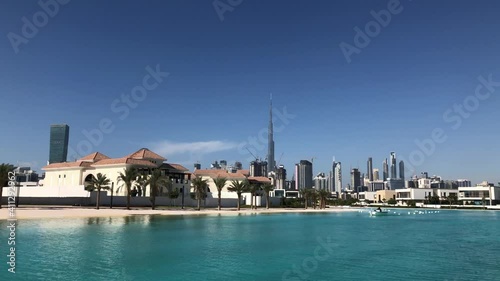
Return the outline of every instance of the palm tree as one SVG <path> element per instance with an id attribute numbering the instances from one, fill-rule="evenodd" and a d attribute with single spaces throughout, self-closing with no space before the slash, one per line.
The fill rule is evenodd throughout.
<path id="1" fill-rule="evenodd" d="M 308 189 L 304 188 L 299 190 L 299 194 L 304 198 L 304 205 L 306 210 L 308 207 L 307 200 L 308 202 L 309 197 L 309 193 Z"/>
<path id="2" fill-rule="evenodd" d="M 171 183 L 166 177 L 161 174 L 161 170 L 157 169 L 154 169 L 147 182 L 148 185 L 149 183 L 150 189 L 150 198 L 152 209 L 153 211 L 155 208 L 155 203 L 157 194 L 158 195 L 159 191 L 159 187 L 167 186 L 168 190 L 172 186 L 168 184 Z"/>
<path id="3" fill-rule="evenodd" d="M 146 190 L 147 186 L 149 183 L 149 175 L 143 174 L 145 175 L 140 175 L 137 179 L 135 185 L 140 193 L 142 197 L 143 196 L 146 196 Z"/>
<path id="4" fill-rule="evenodd" d="M 266 209 L 269 209 L 270 193 L 270 192 L 274 190 L 274 186 L 272 184 L 268 183 L 262 186 L 262 190 L 263 190 L 266 196 Z"/>
<path id="5" fill-rule="evenodd" d="M 213 179 L 214 182 L 218 192 L 218 209 L 220 212 L 221 208 L 221 192 L 222 190 L 226 184 L 227 180 L 225 177 L 221 177 L 217 176 L 219 177 Z"/>
<path id="6" fill-rule="evenodd" d="M 109 179 L 104 175 L 98 172 L 97 177 L 93 175 L 92 176 L 92 177 L 85 189 L 89 191 L 97 191 L 96 205 L 96 209 L 99 210 L 100 204 L 100 193 L 101 189 L 105 190 L 109 190 L 110 188 L 110 179 Z"/>
<path id="7" fill-rule="evenodd" d="M 317 205 L 318 194 L 316 189 L 309 189 L 309 198 L 311 199 L 312 203 L 314 209 L 316 209 Z"/>
<path id="8" fill-rule="evenodd" d="M 4 163 L 0 164 L 0 200 L 2 197 L 3 191 L 3 187 L 8 186 L 9 178 L 9 171 L 10 173 L 13 169 L 14 171 L 14 166 L 10 164 L 9 164 Z M 0 202 L 0 210 L 2 206 L 1 205 L 1 199 Z"/>
<path id="9" fill-rule="evenodd" d="M 318 191 L 318 195 L 320 200 L 320 209 L 325 209 L 326 207 L 326 201 L 328 197 L 331 194 L 326 190 L 323 189 Z"/>
<path id="10" fill-rule="evenodd" d="M 127 201 L 127 209 L 130 210 L 130 206 L 131 190 L 133 183 L 137 178 L 139 174 L 137 169 L 133 167 L 129 167 L 124 170 L 124 173 L 119 172 L 118 181 L 119 183 L 122 182 L 122 185 L 119 187 L 120 189 L 123 185 L 126 189 Z"/>
<path id="11" fill-rule="evenodd" d="M 238 212 L 240 210 L 241 194 L 246 191 L 247 191 L 247 181 L 242 181 L 232 180 L 231 182 L 231 186 L 227 189 L 231 192 L 236 192 L 238 197 L 237 208 Z"/>
<path id="12" fill-rule="evenodd" d="M 203 180 L 201 177 L 197 176 L 192 180 L 191 184 L 192 183 L 196 196 L 197 202 L 197 209 L 200 210 L 201 210 L 201 200 L 203 195 L 205 195 L 206 191 L 207 186 L 208 188 L 207 180 Z"/>
<path id="13" fill-rule="evenodd" d="M 247 192 L 248 190 L 251 194 L 251 209 L 257 209 L 256 205 L 256 201 L 257 193 L 260 189 L 260 186 L 257 184 L 247 184 Z M 254 202 L 254 198 L 255 200 L 255 205 Z"/>

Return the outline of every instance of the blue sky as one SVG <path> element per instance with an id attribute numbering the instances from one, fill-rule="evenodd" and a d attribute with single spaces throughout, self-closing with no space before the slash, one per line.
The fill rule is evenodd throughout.
<path id="1" fill-rule="evenodd" d="M 365 173 L 367 157 L 374 157 L 374 168 L 379 168 L 391 150 L 407 160 L 423 151 L 414 142 L 431 138 L 434 128 L 441 128 L 447 138 L 421 160 L 413 161 L 415 174 L 424 171 L 450 179 L 468 178 L 475 182 L 483 180 L 500 182 L 498 158 L 500 87 L 482 100 L 471 98 L 479 84 L 479 76 L 500 82 L 499 1 L 400 1 L 400 12 L 391 16 L 391 21 L 347 62 L 339 45 L 343 42 L 355 46 L 355 26 L 363 30 L 374 18 L 370 11 L 387 10 L 389 1 L 244 1 L 223 14 L 222 22 L 211 1 L 72 1 L 64 5 L 24 44 L 19 44 L 17 54 L 9 38 L 10 32 L 22 36 L 23 16 L 32 22 L 34 15 L 42 9 L 37 2 L 7 0 L 0 3 L 0 70 L 1 116 L 0 162 L 28 164 L 39 170 L 48 159 L 49 124 L 66 123 L 70 125 L 70 145 L 74 150 L 86 138 L 82 131 L 98 129 L 102 119 L 108 118 L 115 129 L 90 149 L 118 158 L 145 146 L 157 150 L 173 162 L 183 163 L 189 168 L 198 160 L 205 168 L 214 160 L 242 161 L 247 167 L 249 156 L 239 145 L 267 128 L 269 95 L 273 93 L 274 107 L 294 115 L 287 124 L 275 116 L 275 124 L 284 128 L 275 134 L 276 156 L 292 175 L 294 162 L 314 158 L 314 173 L 327 172 L 333 156 L 344 165 L 344 184 L 349 181 L 349 167 L 359 166 Z M 119 113 L 111 108 L 112 102 L 141 84 L 147 73 L 147 65 L 170 74 L 121 120 Z M 472 102 L 462 117 L 454 111 L 448 113 L 448 122 L 442 115 L 463 101 Z M 253 151 L 264 159 L 266 147 Z"/>

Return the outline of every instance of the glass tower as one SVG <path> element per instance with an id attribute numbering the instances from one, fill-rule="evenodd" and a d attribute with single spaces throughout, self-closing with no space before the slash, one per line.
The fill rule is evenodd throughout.
<path id="1" fill-rule="evenodd" d="M 65 124 L 60 125 L 51 125 L 50 132 L 50 143 L 49 160 L 49 164 L 56 163 L 66 162 L 67 158 L 68 147 L 69 137 L 69 126 Z"/>

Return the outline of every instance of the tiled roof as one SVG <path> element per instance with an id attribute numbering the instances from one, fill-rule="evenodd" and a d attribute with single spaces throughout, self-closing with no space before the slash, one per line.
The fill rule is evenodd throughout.
<path id="1" fill-rule="evenodd" d="M 190 170 L 179 164 L 169 163 L 163 163 L 161 167 L 162 168 L 170 169 L 175 170 L 181 171 L 183 172 L 187 172 Z"/>
<path id="2" fill-rule="evenodd" d="M 207 176 L 212 178 L 223 177 L 227 178 L 228 180 L 235 179 L 244 179 L 246 176 L 238 171 L 239 172 L 234 173 L 230 173 L 225 170 L 220 170 L 214 169 L 200 170 L 195 170 L 192 175 L 199 176 Z"/>
<path id="3" fill-rule="evenodd" d="M 44 170 L 47 169 L 53 169 L 68 168 L 72 168 L 83 167 L 81 168 L 87 167 L 91 167 L 89 166 L 93 163 L 81 161 L 77 161 L 75 162 L 71 162 L 53 163 L 43 167 L 42 169 Z"/>
<path id="4" fill-rule="evenodd" d="M 80 159 L 80 161 L 90 161 L 94 162 L 105 159 L 109 159 L 111 158 L 99 152 L 95 152 L 93 153 L 88 155 Z"/>
<path id="5" fill-rule="evenodd" d="M 238 170 L 238 172 L 243 174 L 249 176 L 250 172 L 248 169 L 241 169 L 243 170 Z"/>
<path id="6" fill-rule="evenodd" d="M 125 157 L 129 158 L 140 159 L 156 159 L 164 161 L 167 160 L 167 159 L 153 152 L 146 148 L 143 148 L 129 155 L 125 156 Z"/>
<path id="7" fill-rule="evenodd" d="M 122 158 L 104 159 L 92 164 L 91 166 L 93 167 L 98 166 L 105 165 L 124 164 L 141 166 L 154 168 L 158 166 L 157 165 L 147 160 L 138 159 L 134 159 L 125 157 Z"/>
<path id="8" fill-rule="evenodd" d="M 255 181 L 261 183 L 271 183 L 271 180 L 269 178 L 261 176 L 257 177 L 248 177 L 248 180 L 251 181 Z"/>

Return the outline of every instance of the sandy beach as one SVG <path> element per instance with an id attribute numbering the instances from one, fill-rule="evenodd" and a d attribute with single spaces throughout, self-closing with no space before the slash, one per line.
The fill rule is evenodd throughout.
<path id="1" fill-rule="evenodd" d="M 234 208 L 226 208 L 219 211 L 216 209 L 203 209 L 199 211 L 192 209 L 167 209 L 153 210 L 145 208 L 133 208 L 129 211 L 124 208 L 116 208 L 110 209 L 106 207 L 100 209 L 79 207 L 63 206 L 39 206 L 35 207 L 20 207 L 15 209 L 15 219 L 32 219 L 55 218 L 71 218 L 94 217 L 109 217 L 139 215 L 164 215 L 168 216 L 185 215 L 219 215 L 256 214 L 281 213 L 314 213 L 323 212 L 327 213 L 334 212 L 347 212 L 358 211 L 358 208 L 342 207 L 335 207 L 324 209 L 299 209 L 277 208 L 268 209 L 260 208 L 256 210 L 246 209 L 242 209 L 238 211 Z M 9 209 L 4 206 L 0 211 L 0 220 L 5 220 L 9 218 Z"/>

